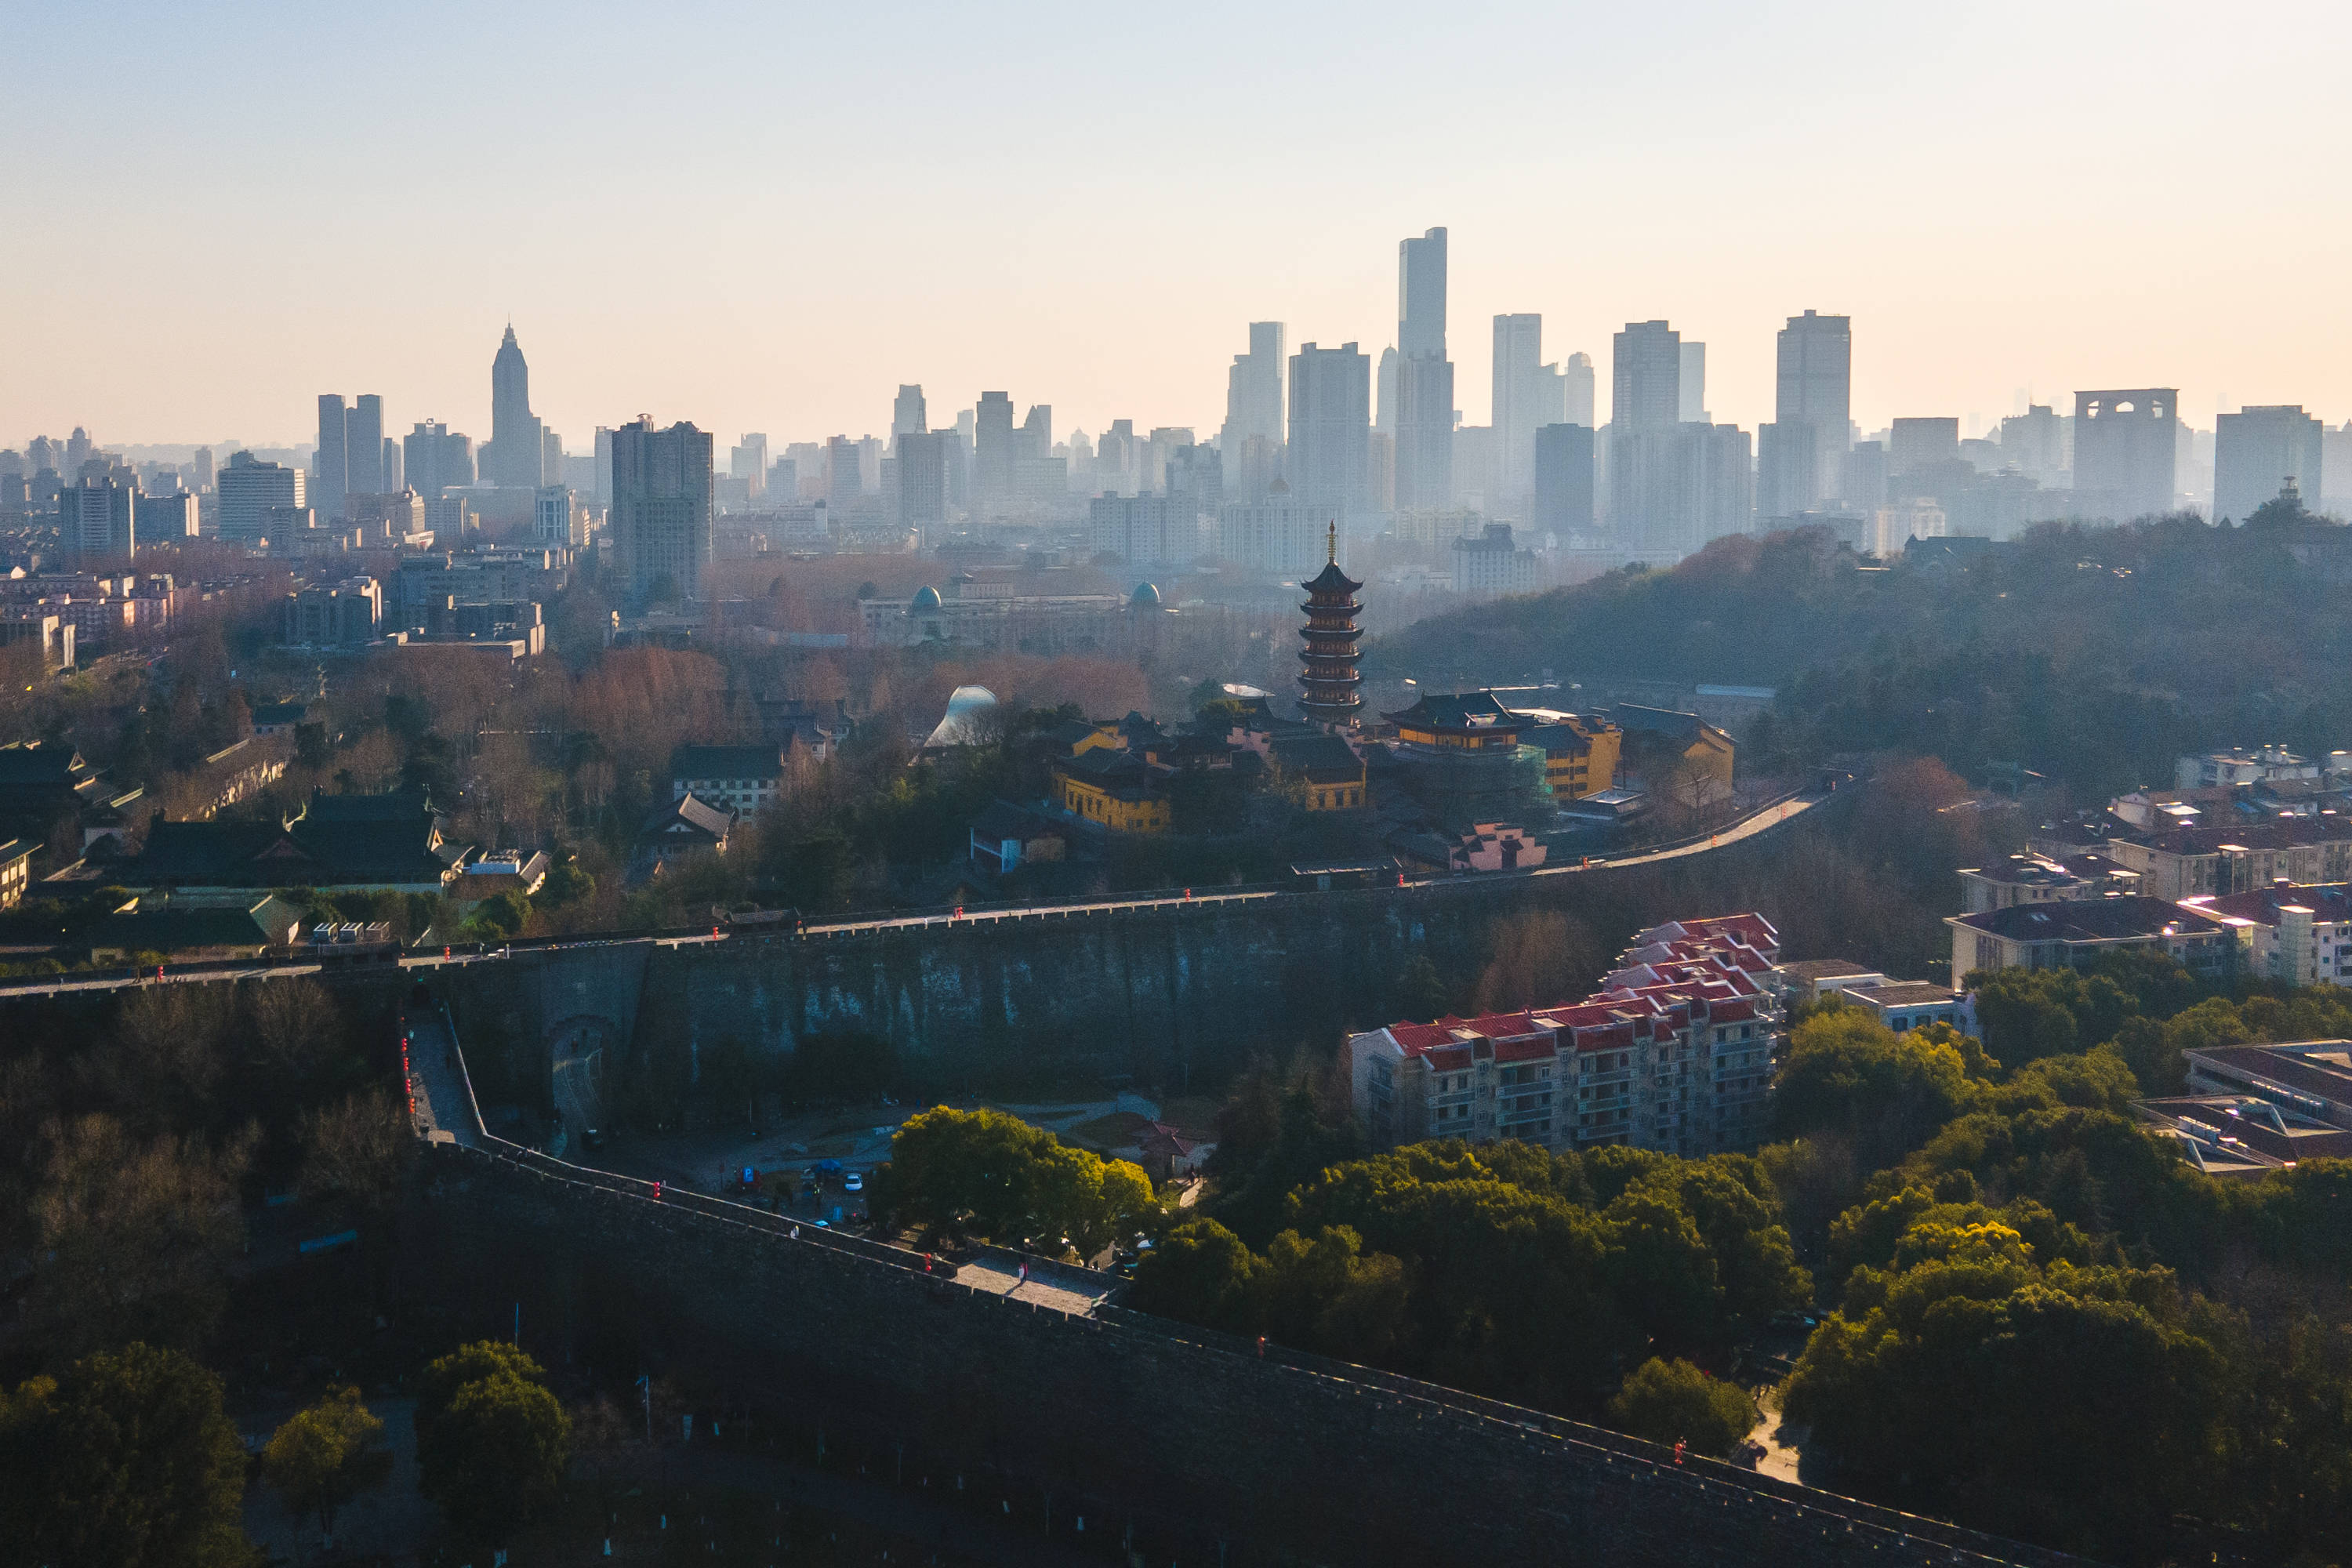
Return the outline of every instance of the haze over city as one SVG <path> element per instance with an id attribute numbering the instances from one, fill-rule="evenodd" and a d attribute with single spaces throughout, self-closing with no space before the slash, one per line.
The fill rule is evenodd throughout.
<path id="1" fill-rule="evenodd" d="M 2217 407 L 2296 401 L 2333 424 L 2352 416 L 2352 226 L 2314 171 L 2352 29 L 2342 7 L 2278 5 L 2243 30 L 2189 5 L 1979 6 L 1959 16 L 1864 5 L 1463 8 L 1216 6 L 1150 20 L 1090 7 L 856 11 L 691 5 L 662 16 L 611 5 L 424 6 L 383 19 L 296 5 L 90 5 L 19 16 L 48 61 L 135 56 L 138 90 L 93 94 L 75 70 L 26 69 L 4 98 L 0 426 L 10 441 L 84 424 L 111 442 L 304 441 L 317 388 L 366 385 L 408 418 L 483 426 L 485 348 L 511 318 L 532 354 L 539 410 L 552 428 L 583 433 L 636 415 L 804 437 L 878 429 L 898 383 L 967 407 L 983 386 L 1055 405 L 1059 426 L 1214 425 L 1246 321 L 1284 320 L 1292 343 L 1390 341 L 1396 235 L 1449 227 L 1460 406 L 1484 418 L 1489 315 L 1541 311 L 1548 355 L 1605 355 L 1619 324 L 1660 317 L 1708 345 L 1712 415 L 1748 427 L 1770 417 L 1774 329 L 1807 307 L 1853 317 L 1855 419 L 1958 415 L 1966 433 L 2079 386 L 2179 386 L 2184 417 L 2208 427 Z"/>

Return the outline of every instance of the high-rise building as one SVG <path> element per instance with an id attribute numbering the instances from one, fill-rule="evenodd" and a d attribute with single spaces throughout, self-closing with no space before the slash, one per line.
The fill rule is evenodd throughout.
<path id="1" fill-rule="evenodd" d="M 729 471 L 730 478 L 746 481 L 749 498 L 756 500 L 763 494 L 766 486 L 768 465 L 768 437 L 762 433 L 746 433 L 730 451 Z"/>
<path id="2" fill-rule="evenodd" d="M 311 504 L 330 518 L 341 516 L 344 498 L 349 490 L 349 433 L 350 411 L 341 395 L 320 395 L 318 398 L 318 434 L 310 473 L 310 493 Z"/>
<path id="3" fill-rule="evenodd" d="M 594 433 L 595 499 L 598 506 L 608 506 L 612 496 L 612 470 L 613 432 L 610 427 L 597 426 Z M 788 502 L 797 500 L 797 496 L 789 493 L 784 497 Z"/>
<path id="4" fill-rule="evenodd" d="M 2029 405 L 2025 414 L 2003 417 L 2000 428 L 2000 445 L 2002 462 L 2042 486 L 2056 486 L 2070 468 L 2065 447 L 2065 422 L 2047 405 Z"/>
<path id="5" fill-rule="evenodd" d="M 1888 452 L 1889 479 L 1898 482 L 1908 477 L 1924 475 L 1937 466 L 1957 461 L 1959 457 L 1959 420 L 1955 416 L 1896 417 L 1892 423 Z"/>
<path id="6" fill-rule="evenodd" d="M 209 491 L 214 488 L 215 476 L 215 455 L 210 447 L 196 447 L 192 457 L 191 468 L 195 486 L 199 492 Z"/>
<path id="7" fill-rule="evenodd" d="M 828 438 L 825 448 L 825 499 L 836 517 L 854 503 L 862 492 L 859 445 L 844 435 Z"/>
<path id="8" fill-rule="evenodd" d="M 1011 502 L 1013 488 L 1013 468 L 1016 453 L 1013 401 L 1005 391 L 982 391 L 975 412 L 973 457 L 971 477 L 972 507 L 975 512 L 1000 512 Z"/>
<path id="9" fill-rule="evenodd" d="M 1535 529 L 1561 534 L 1589 533 L 1594 526 L 1596 460 L 1593 429 L 1571 423 L 1557 423 L 1541 426 L 1533 434 L 1532 519 Z"/>
<path id="10" fill-rule="evenodd" d="M 199 536 L 199 500 L 193 490 L 178 489 L 169 493 L 136 496 L 134 502 L 135 542 L 142 548 L 185 541 Z"/>
<path id="11" fill-rule="evenodd" d="M 903 525 L 922 528 L 944 523 L 948 517 L 949 500 L 948 484 L 949 447 L 954 438 L 953 432 L 906 431 L 895 436 L 896 471 L 898 478 L 898 520 Z"/>
<path id="12" fill-rule="evenodd" d="M 1681 373 L 1682 362 L 1680 337 L 1664 320 L 1629 324 L 1613 337 L 1612 429 L 1618 434 L 1663 429 L 1682 422 Z"/>
<path id="13" fill-rule="evenodd" d="M 379 494 L 400 487 L 386 485 L 383 464 L 384 432 L 382 396 L 371 394 L 355 396 L 346 422 L 345 434 L 347 458 L 345 494 Z M 330 515 L 322 504 L 320 509 L 323 515 Z"/>
<path id="14" fill-rule="evenodd" d="M 492 436 L 482 456 L 482 479 L 492 484 L 537 489 L 542 482 L 544 456 L 541 423 L 530 411 L 528 367 L 510 323 L 507 328 L 492 365 Z"/>
<path id="15" fill-rule="evenodd" d="M 477 479 L 476 461 L 470 438 L 461 433 L 451 433 L 445 423 L 419 421 L 404 442 L 404 467 L 407 484 L 429 503 L 438 499 L 445 489 L 475 485 Z"/>
<path id="16" fill-rule="evenodd" d="M 301 510 L 307 505 L 305 478 L 301 469 L 256 458 L 249 450 L 234 453 L 216 477 L 218 536 L 226 542 L 250 543 L 268 536 L 273 513 Z"/>
<path id="17" fill-rule="evenodd" d="M 68 556 L 77 565 L 91 565 L 104 561 L 134 557 L 138 547 L 135 510 L 136 487 L 113 479 L 91 477 L 67 485 L 58 494 L 58 532 Z"/>
<path id="18" fill-rule="evenodd" d="M 1219 438 L 1225 460 L 1224 472 L 1233 477 L 1241 494 L 1253 499 L 1263 493 L 1280 471 L 1280 454 L 1285 437 L 1285 324 L 1276 321 L 1249 323 L 1250 352 L 1235 356 L 1230 368 L 1226 416 Z"/>
<path id="19" fill-rule="evenodd" d="M 1685 341 L 1679 344 L 1678 405 L 1679 423 L 1708 423 L 1711 418 L 1706 405 L 1706 345 L 1702 342 Z"/>
<path id="20" fill-rule="evenodd" d="M 1789 319 L 1777 342 L 1774 436 L 1767 438 L 1759 430 L 1759 515 L 1788 516 L 1811 510 L 1837 494 L 1841 460 L 1848 446 L 1851 419 L 1851 322 L 1847 316 L 1822 316 L 1811 310 Z"/>
<path id="21" fill-rule="evenodd" d="M 2242 522 L 2262 504 L 2277 497 L 2290 480 L 2311 504 L 2319 502 L 2325 495 L 2323 426 L 2298 405 L 2250 406 L 2217 417 L 2212 508 L 2213 519 Z"/>
<path id="22" fill-rule="evenodd" d="M 1748 531 L 1753 523 L 1753 470 L 1748 433 L 1728 425 L 1678 423 L 1669 427 L 1612 433 L 1609 451 L 1609 530 L 1621 547 L 1663 557 L 1678 557 L 1693 552 L 1715 538 Z"/>
<path id="23" fill-rule="evenodd" d="M 1393 346 L 1383 348 L 1377 368 L 1377 396 L 1373 428 L 1381 434 L 1392 437 L 1395 430 L 1399 355 Z"/>
<path id="24" fill-rule="evenodd" d="M 401 440 L 386 435 L 380 443 L 382 474 L 380 481 L 382 493 L 395 493 L 406 488 L 404 453 Z"/>
<path id="25" fill-rule="evenodd" d="M 891 432 L 893 437 L 909 434 L 927 434 L 929 429 L 926 402 L 920 384 L 903 384 L 898 386 L 893 404 Z"/>
<path id="26" fill-rule="evenodd" d="M 1329 521 L 1345 524 L 1362 513 L 1369 468 L 1370 362 L 1353 341 L 1329 351 L 1311 342 L 1303 344 L 1290 359 L 1288 451 L 1285 469 L 1297 503 L 1326 510 Z"/>
<path id="27" fill-rule="evenodd" d="M 714 521 L 714 438 L 688 422 L 657 430 L 647 416 L 614 431 L 612 532 L 621 578 L 633 603 L 642 604 L 663 589 L 681 599 L 699 597 L 702 573 L 712 558 Z"/>
<path id="28" fill-rule="evenodd" d="M 1596 379 L 1593 363 L 1588 354 L 1578 351 L 1570 354 L 1562 366 L 1563 405 L 1560 422 L 1580 425 L 1595 429 L 1599 427 L 1596 416 Z"/>
<path id="29" fill-rule="evenodd" d="M 1497 496 L 1488 500 L 1512 500 L 1528 495 L 1533 486 L 1534 435 L 1538 427 L 1561 421 L 1561 410 L 1546 405 L 1559 402 L 1552 389 L 1557 374 L 1541 363 L 1541 315 L 1533 313 L 1496 315 L 1493 320 L 1492 405 L 1491 423 L 1498 453 Z"/>
<path id="30" fill-rule="evenodd" d="M 1881 441 L 1856 442 L 1842 458 L 1838 493 L 1842 506 L 1869 516 L 1885 504 L 1889 490 L 1889 467 L 1885 447 Z"/>
<path id="31" fill-rule="evenodd" d="M 2075 395 L 2073 470 L 2076 509 L 2085 515 L 2110 517 L 2118 521 L 2168 512 L 2176 502 L 2177 388 L 2144 388 L 2080 392 Z"/>
<path id="32" fill-rule="evenodd" d="M 65 447 L 65 463 L 59 473 L 70 479 L 79 477 L 82 467 L 91 457 L 95 449 L 95 444 L 84 427 L 77 426 L 72 430 Z"/>
<path id="33" fill-rule="evenodd" d="M 1453 456 L 1454 420 L 1454 368 L 1446 354 L 1447 233 L 1442 226 L 1400 242 L 1398 355 L 1395 408 L 1394 505 L 1399 510 L 1448 507 L 1453 500 Z"/>

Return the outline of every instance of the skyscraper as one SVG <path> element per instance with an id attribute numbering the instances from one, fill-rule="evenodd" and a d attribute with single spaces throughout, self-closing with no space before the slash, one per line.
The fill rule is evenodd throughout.
<path id="1" fill-rule="evenodd" d="M 256 459 L 250 450 L 233 453 L 226 466 L 216 473 L 218 537 L 225 542 L 248 543 L 268 536 L 273 514 L 306 508 L 305 475 L 299 468 Z"/>
<path id="2" fill-rule="evenodd" d="M 898 476 L 899 522 L 919 528 L 944 522 L 948 514 L 948 446 L 954 438 L 952 432 L 906 431 L 895 437 L 896 472 Z"/>
<path id="3" fill-rule="evenodd" d="M 1588 426 L 1567 423 L 1541 426 L 1534 433 L 1532 519 L 1535 528 L 1563 534 L 1589 532 L 1593 527 L 1596 478 L 1594 432 Z"/>
<path id="4" fill-rule="evenodd" d="M 1490 508 L 1496 500 L 1525 498 L 1532 489 L 1535 432 L 1541 425 L 1559 422 L 1561 413 L 1543 405 L 1557 399 L 1548 395 L 1553 373 L 1541 364 L 1541 315 L 1529 313 L 1499 315 L 1493 318 L 1492 425 L 1499 454 L 1498 497 L 1489 497 Z"/>
<path id="5" fill-rule="evenodd" d="M 1015 453 L 1013 405 L 1008 393 L 982 391 L 976 409 L 971 478 L 971 506 L 975 513 L 1000 512 L 1012 500 Z"/>
<path id="6" fill-rule="evenodd" d="M 1571 353 L 1564 363 L 1562 374 L 1564 385 L 1562 422 L 1597 429 L 1596 405 L 1596 379 L 1593 363 L 1588 354 L 1580 352 Z"/>
<path id="7" fill-rule="evenodd" d="M 318 433 L 309 488 L 312 504 L 326 516 L 333 518 L 342 515 L 344 497 L 349 489 L 349 410 L 341 395 L 320 395 L 318 398 Z"/>
<path id="8" fill-rule="evenodd" d="M 730 477 L 746 481 L 749 498 L 755 499 L 761 497 L 765 489 L 768 467 L 768 437 L 762 433 L 746 433 L 730 452 Z"/>
<path id="9" fill-rule="evenodd" d="M 923 434 L 929 431 L 926 403 L 921 385 L 903 384 L 898 386 L 893 404 L 891 433 L 894 437 L 908 434 Z"/>
<path id="10" fill-rule="evenodd" d="M 2222 414 L 2217 417 L 2212 515 L 2216 521 L 2225 519 L 2242 523 L 2256 508 L 2276 497 L 2290 479 L 2310 505 L 2324 498 L 2323 426 L 2298 405 L 2244 406 L 2236 414 Z"/>
<path id="11" fill-rule="evenodd" d="M 633 603 L 640 605 L 661 591 L 683 600 L 699 596 L 702 571 L 712 558 L 714 437 L 685 421 L 658 430 L 647 416 L 614 431 L 612 528 L 620 575 Z"/>
<path id="12" fill-rule="evenodd" d="M 2076 506 L 2088 515 L 2103 515 L 2120 521 L 2168 512 L 2174 505 L 2177 455 L 2177 388 L 2145 388 L 2076 393 L 2074 428 L 2074 474 Z"/>
<path id="13" fill-rule="evenodd" d="M 90 477 L 67 484 L 58 495 L 59 537 L 70 560 L 79 567 L 114 559 L 127 559 L 136 554 L 135 487 L 115 479 Z"/>
<path id="14" fill-rule="evenodd" d="M 835 515 L 839 516 L 857 500 L 862 490 L 859 445 L 844 435 L 828 438 L 825 448 L 825 474 L 826 500 Z"/>
<path id="15" fill-rule="evenodd" d="M 1454 396 L 1452 364 L 1446 356 L 1447 233 L 1440 226 L 1400 242 L 1398 353 L 1395 412 L 1395 505 L 1398 510 L 1437 509 L 1451 505 Z"/>
<path id="16" fill-rule="evenodd" d="M 360 395 L 354 399 L 346 426 L 347 460 L 346 494 L 382 494 L 384 490 L 382 455 L 383 426 L 382 398 L 377 395 Z"/>
<path id="17" fill-rule="evenodd" d="M 476 483 L 476 461 L 470 438 L 461 433 L 451 433 L 445 423 L 418 421 L 404 443 L 404 467 L 407 486 L 429 502 L 438 499 L 445 489 Z"/>
<path id="18" fill-rule="evenodd" d="M 1612 428 L 1620 435 L 1665 428 L 1681 422 L 1682 400 L 1680 386 L 1682 363 L 1680 336 L 1664 320 L 1628 324 L 1613 339 Z"/>
<path id="19" fill-rule="evenodd" d="M 1679 419 L 1681 423 L 1706 423 L 1711 418 L 1706 408 L 1706 345 L 1702 342 L 1685 341 L 1679 346 L 1678 403 Z"/>
<path id="20" fill-rule="evenodd" d="M 1759 514 L 1786 517 L 1811 510 L 1837 494 L 1851 425 L 1851 324 L 1847 316 L 1822 316 L 1811 310 L 1789 319 L 1777 342 L 1774 435 L 1759 435 Z"/>
<path id="21" fill-rule="evenodd" d="M 510 323 L 507 328 L 492 365 L 492 437 L 482 456 L 482 479 L 495 485 L 536 489 L 542 483 L 544 447 L 541 421 L 530 412 L 528 367 Z"/>
<path id="22" fill-rule="evenodd" d="M 1235 356 L 1230 368 L 1226 416 L 1219 437 L 1223 469 L 1241 496 L 1253 500 L 1263 494 L 1279 474 L 1285 434 L 1285 324 L 1276 321 L 1249 323 L 1249 352 Z"/>
<path id="23" fill-rule="evenodd" d="M 1363 511 L 1369 465 L 1370 361 L 1353 341 L 1328 352 L 1311 342 L 1303 344 L 1290 359 L 1287 478 L 1297 502 L 1324 510 L 1328 520 L 1344 525 Z"/>

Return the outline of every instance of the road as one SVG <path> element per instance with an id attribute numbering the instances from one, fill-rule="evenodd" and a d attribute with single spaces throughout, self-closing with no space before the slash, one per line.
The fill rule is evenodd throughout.
<path id="1" fill-rule="evenodd" d="M 411 1096 L 417 1132 L 429 1140 L 445 1137 L 466 1147 L 481 1147 L 484 1142 L 482 1124 L 467 1088 L 452 1036 L 436 1006 L 418 1005 L 405 1015 L 406 1047 Z"/>
<path id="2" fill-rule="evenodd" d="M 802 927 L 803 936 L 834 936 L 877 931 L 1060 918 L 1119 910 L 1146 910 L 1326 896 L 1318 889 L 1265 889 L 1194 894 L 1188 889 L 1182 894 L 815 922 Z M 1476 876 L 1479 884 L 1575 875 L 1609 868 L 1654 864 L 1710 852 L 1769 831 L 1832 797 L 1810 792 L 1765 807 L 1704 840 L 1618 858 L 1597 858 Z M 46 996 L 160 984 L 234 980 L 318 973 L 322 965 L 299 962 L 269 963 L 257 961 L 249 967 L 110 975 L 83 979 L 58 976 L 0 986 L 0 996 Z M 397 960 L 403 970 L 423 971 L 505 961 L 510 950 L 500 948 L 479 953 L 411 954 Z M 616 931 L 536 946 L 526 951 L 557 951 L 641 942 L 644 938 Z M 581 1052 L 589 1060 L 587 1097 L 564 1107 L 567 1121 L 599 1115 L 593 1097 L 593 1047 Z M 730 940 L 723 931 L 654 939 L 656 946 L 685 947 Z M 751 927 L 749 935 L 780 928 Z"/>

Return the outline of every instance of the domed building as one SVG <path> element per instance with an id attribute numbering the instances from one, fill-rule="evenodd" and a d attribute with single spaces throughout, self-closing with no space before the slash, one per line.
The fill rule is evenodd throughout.
<path id="1" fill-rule="evenodd" d="M 1157 611 L 1162 607 L 1162 597 L 1155 584 L 1146 582 L 1138 584 L 1129 597 L 1129 607 L 1135 611 Z"/>

